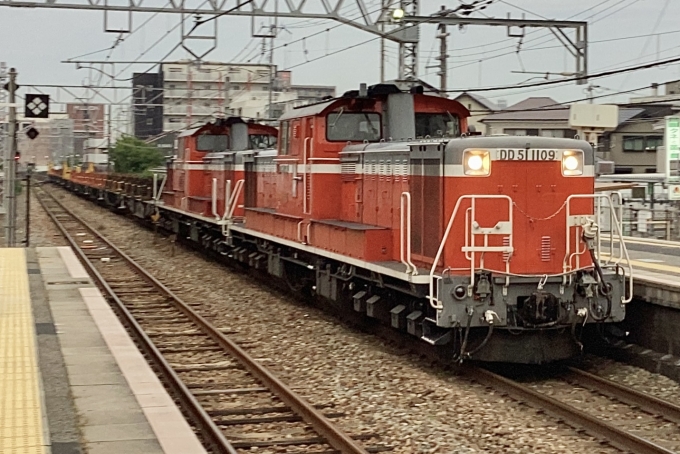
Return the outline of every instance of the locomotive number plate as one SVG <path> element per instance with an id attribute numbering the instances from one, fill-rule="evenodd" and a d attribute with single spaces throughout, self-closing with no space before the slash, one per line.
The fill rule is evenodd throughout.
<path id="1" fill-rule="evenodd" d="M 495 160 L 507 160 L 530 161 L 552 161 L 561 159 L 561 150 L 549 149 L 496 149 Z"/>

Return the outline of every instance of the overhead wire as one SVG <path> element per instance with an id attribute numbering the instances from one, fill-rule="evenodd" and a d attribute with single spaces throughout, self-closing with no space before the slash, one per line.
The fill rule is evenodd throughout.
<path id="1" fill-rule="evenodd" d="M 142 23 L 129 33 L 125 34 L 123 38 L 119 35 L 111 46 L 95 51 L 86 53 L 75 57 L 67 58 L 66 61 L 75 60 L 84 57 L 107 51 L 108 50 L 112 51 L 120 44 L 122 43 L 141 29 L 151 21 L 154 17 L 158 16 L 162 12 L 158 11 L 151 15 Z M 164 7 L 170 5 L 170 1 L 163 6 Z"/>
<path id="2" fill-rule="evenodd" d="M 490 56 L 486 56 L 486 52 L 480 57 L 477 53 L 478 58 L 449 67 L 448 69 L 457 69 L 477 63 L 482 56 L 484 61 L 499 58 L 505 56 L 517 54 L 516 45 L 512 45 L 505 45 L 496 49 L 492 49 L 490 52 L 500 51 L 504 49 L 511 49 L 513 50 Z M 523 41 L 522 51 L 530 50 L 548 42 L 552 41 L 552 36 L 548 33 Z M 638 2 L 640 0 L 632 0 L 632 2 L 623 6 L 617 10 L 610 13 L 591 22 L 591 24 L 605 19 Z M 611 8 L 629 0 L 620 0 L 620 1 L 602 10 L 598 11 L 591 15 L 583 18 L 585 20 L 596 16 Z M 486 44 L 489 45 L 507 43 L 507 39 Z M 466 50 L 481 47 L 484 45 L 478 45 L 465 48 L 461 48 L 461 50 Z M 567 18 L 568 20 L 574 18 L 582 13 L 582 11 Z M 529 46 L 525 44 L 533 42 L 540 40 L 542 41 Z M 606 0 L 590 8 L 592 8 L 612 0 Z M 536 30 L 525 34 L 528 35 L 540 32 Z M 434 72 L 423 73 L 423 76 L 434 74 Z"/>
<path id="3" fill-rule="evenodd" d="M 651 68 L 668 64 L 680 62 L 680 57 L 675 57 L 670 59 L 648 63 L 626 68 L 621 68 L 613 70 L 605 71 L 585 76 L 570 77 L 556 80 L 550 80 L 528 84 L 509 86 L 504 86 L 486 87 L 462 89 L 446 90 L 447 93 L 470 92 L 483 92 L 505 90 L 515 88 L 529 88 L 560 84 L 582 80 L 598 78 Z"/>
<path id="4" fill-rule="evenodd" d="M 670 3 L 670 0 L 666 0 L 663 6 L 659 12 L 659 14 L 652 30 L 652 33 L 656 32 L 664 16 L 666 10 Z M 644 44 L 636 61 L 639 61 L 643 56 L 651 39 L 651 36 L 646 39 Z M 629 75 L 627 75 L 622 82 L 620 86 L 625 85 L 629 78 Z"/>
<path id="5" fill-rule="evenodd" d="M 285 68 L 284 67 L 283 71 L 289 70 L 335 55 L 378 40 L 382 37 L 378 36 L 366 40 L 325 54 Z M 337 28 L 346 24 L 339 24 L 323 31 L 315 33 L 299 39 L 291 43 L 287 43 L 281 46 L 274 47 L 273 50 L 297 42 L 303 41 L 308 38 L 323 33 L 332 29 Z M 480 4 L 490 4 L 498 0 L 477 0 L 466 6 L 469 9 L 471 5 Z M 421 23 L 435 22 L 441 17 L 436 15 Z M 246 89 L 242 89 L 233 96 L 236 97 L 240 96 Z M 382 10 L 382 6 L 381 8 L 372 12 L 376 12 Z M 259 77 L 255 79 L 256 81 Z"/>
<path id="6" fill-rule="evenodd" d="M 572 104 L 580 102 L 593 100 L 633 93 L 647 89 L 649 89 L 649 86 L 646 86 L 637 88 L 619 91 L 613 89 L 613 93 L 584 97 L 562 102 L 557 102 L 538 107 L 519 109 L 513 109 L 511 106 L 497 113 L 507 113 L 526 112 L 563 110 L 563 107 Z M 680 94 L 678 98 L 667 98 L 660 100 L 651 101 L 640 103 L 645 105 L 652 104 L 662 104 L 675 101 L 680 101 Z M 475 110 L 471 110 L 470 113 L 476 113 L 487 112 L 489 111 Z M 668 81 L 661 83 L 664 84 L 675 81 Z M 629 105 L 631 103 L 623 103 Z"/>

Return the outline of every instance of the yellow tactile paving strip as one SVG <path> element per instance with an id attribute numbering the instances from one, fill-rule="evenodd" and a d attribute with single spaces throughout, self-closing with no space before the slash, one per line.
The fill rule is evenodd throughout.
<path id="1" fill-rule="evenodd" d="M 0 249 L 0 454 L 42 454 L 46 452 L 43 430 L 39 370 L 36 357 L 35 330 L 32 313 L 25 253 L 24 249 Z"/>

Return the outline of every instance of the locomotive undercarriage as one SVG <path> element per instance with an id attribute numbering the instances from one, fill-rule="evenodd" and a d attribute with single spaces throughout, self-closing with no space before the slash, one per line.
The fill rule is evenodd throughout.
<path id="1" fill-rule="evenodd" d="M 294 293 L 319 299 L 339 313 L 349 313 L 363 318 L 370 323 L 380 323 L 429 343 L 448 361 L 471 360 L 536 364 L 565 359 L 578 354 L 581 350 L 580 337 L 587 322 L 598 321 L 614 322 L 623 320 L 625 308 L 620 300 L 625 286 L 624 276 L 615 269 L 603 269 L 603 276 L 607 285 L 603 286 L 594 271 L 580 271 L 564 277 L 511 277 L 509 281 L 503 276 L 481 271 L 476 273 L 474 286 L 470 286 L 471 276 L 446 275 L 439 281 L 438 294 L 443 307 L 437 311 L 427 298 L 428 284 L 415 284 L 239 232 L 226 241 L 222 233 L 221 226 L 160 207 L 158 211 L 152 204 L 135 197 L 58 180 L 71 191 L 118 212 L 131 215 L 174 236 L 178 240 L 199 248 L 226 263 L 239 264 L 270 278 L 275 277 Z M 158 214 L 157 222 L 153 223 L 149 219 Z"/>

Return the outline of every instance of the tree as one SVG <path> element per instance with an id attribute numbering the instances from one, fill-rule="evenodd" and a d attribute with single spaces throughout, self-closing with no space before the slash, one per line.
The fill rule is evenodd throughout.
<path id="1" fill-rule="evenodd" d="M 163 164 L 164 158 L 159 151 L 152 146 L 137 138 L 130 136 L 124 136 L 117 140 L 115 145 L 109 154 L 110 161 L 113 162 L 115 171 L 119 173 L 137 174 L 141 174 L 152 168 Z"/>

